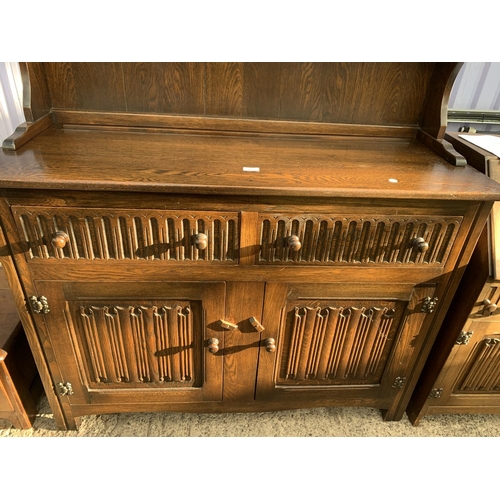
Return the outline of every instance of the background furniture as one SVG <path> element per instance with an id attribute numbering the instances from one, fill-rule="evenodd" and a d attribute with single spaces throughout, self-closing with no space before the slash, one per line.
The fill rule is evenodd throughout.
<path id="1" fill-rule="evenodd" d="M 500 234 L 498 230 L 499 206 L 495 204 L 488 225 L 483 231 L 443 324 L 441 332 L 432 350 L 408 408 L 408 415 L 416 426 L 426 414 L 447 413 L 498 413 L 500 409 L 500 318 L 497 304 L 500 299 L 498 241 Z M 454 132 L 446 134 L 446 139 L 465 157 L 470 165 L 496 180 L 500 180 L 500 159 L 493 154 L 480 148 L 460 137 L 459 133 Z"/>
<path id="2" fill-rule="evenodd" d="M 465 164 L 465 159 L 444 140 L 447 95 L 460 65 L 442 63 L 24 63 L 26 123 L 4 142 L 0 163 L 0 213 L 6 250 L 2 258 L 56 419 L 60 428 L 74 428 L 81 415 L 125 411 L 257 411 L 333 405 L 377 407 L 387 421 L 401 418 L 494 200 L 500 199 L 499 185 Z"/>
<path id="3" fill-rule="evenodd" d="M 41 393 L 42 388 L 34 360 L 28 345 L 11 292 L 8 286 L 4 271 L 0 269 L 0 425 L 3 425 L 2 419 L 8 420 L 15 428 L 26 429 L 31 427 L 36 414 L 36 402 Z"/>

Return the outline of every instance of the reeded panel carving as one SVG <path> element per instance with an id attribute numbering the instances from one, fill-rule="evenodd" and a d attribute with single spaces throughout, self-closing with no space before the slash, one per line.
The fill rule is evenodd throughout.
<path id="1" fill-rule="evenodd" d="M 335 304 L 299 305 L 298 303 L 292 304 L 293 308 L 287 312 L 279 377 L 279 385 L 368 384 L 379 384 L 404 308 L 403 303 L 389 302 L 375 306 L 373 303 L 358 307 Z"/>
<path id="2" fill-rule="evenodd" d="M 90 209 L 49 209 L 38 207 L 14 207 L 13 211 L 20 233 L 28 244 L 27 256 L 32 259 L 54 259 L 121 260 L 185 261 L 210 261 L 236 263 L 238 258 L 238 237 L 239 231 L 238 214 L 229 212 L 204 212 L 196 213 L 172 211 L 147 211 Z M 64 248 L 55 248 L 51 242 L 58 231 L 62 231 L 70 237 Z M 201 233 L 207 235 L 206 248 L 198 249 L 195 244 L 197 234 Z"/>
<path id="3" fill-rule="evenodd" d="M 257 262 L 268 263 L 329 264 L 334 263 L 427 264 L 443 265 L 446 261 L 462 221 L 462 217 L 439 218 L 394 216 L 389 218 L 381 216 L 368 218 L 313 215 L 282 215 L 270 216 L 260 216 L 261 236 L 261 249 Z M 422 237 L 429 246 L 427 251 L 421 253 L 411 244 L 416 237 Z M 300 250 L 294 251 L 286 242 L 291 235 L 298 236 L 301 244 Z"/>
<path id="4" fill-rule="evenodd" d="M 486 338 L 476 346 L 472 361 L 468 368 L 466 373 L 459 386 L 459 391 L 474 392 L 478 391 L 483 392 L 500 391 L 500 338 Z"/>
<path id="5" fill-rule="evenodd" d="M 79 302 L 74 304 L 73 317 L 77 332 L 77 341 L 82 350 L 87 375 L 91 386 L 100 387 L 104 384 L 113 388 L 126 388 L 150 386 L 161 387 L 171 386 L 188 387 L 201 385 L 200 373 L 201 331 L 201 309 L 198 303 L 182 301 L 142 305 L 130 305 L 119 302 L 107 305 Z"/>

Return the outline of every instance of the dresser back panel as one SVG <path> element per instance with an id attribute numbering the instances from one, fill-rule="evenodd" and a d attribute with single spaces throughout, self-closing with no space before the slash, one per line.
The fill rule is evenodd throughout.
<path id="1" fill-rule="evenodd" d="M 43 64 L 52 108 L 75 110 L 174 114 L 265 119 L 272 119 L 357 124 L 389 124 L 404 125 L 417 125 L 435 63 L 249 63 L 124 63 L 52 62 Z"/>

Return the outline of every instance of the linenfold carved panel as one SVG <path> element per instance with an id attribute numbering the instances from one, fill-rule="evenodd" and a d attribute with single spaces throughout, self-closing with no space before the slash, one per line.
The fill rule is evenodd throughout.
<path id="1" fill-rule="evenodd" d="M 391 349 L 404 308 L 403 303 L 393 302 L 378 306 L 356 307 L 333 305 L 302 306 L 297 304 L 287 313 L 283 347 L 278 384 L 290 385 L 301 384 L 374 384 L 379 383 L 389 353 Z"/>
<path id="2" fill-rule="evenodd" d="M 261 250 L 257 261 L 261 263 L 290 263 L 313 264 L 350 263 L 434 264 L 443 265 L 446 261 L 462 221 L 462 217 L 448 217 L 442 218 L 399 216 L 390 217 L 378 216 L 364 218 L 353 216 L 314 215 L 264 215 L 260 215 L 261 239 Z M 428 245 L 427 251 L 419 252 L 411 242 L 418 237 L 422 237 Z M 289 236 L 298 236 L 301 243 L 301 249 L 295 252 L 287 243 Z"/>
<path id="3" fill-rule="evenodd" d="M 185 261 L 211 261 L 231 263 L 238 262 L 239 229 L 238 214 L 233 212 L 194 212 L 164 210 L 160 211 L 87 209 L 49 209 L 42 207 L 13 207 L 13 211 L 20 233 L 24 237 L 28 247 L 27 256 L 32 259 L 55 259 L 122 260 Z M 59 230 L 68 235 L 68 240 L 64 248 L 56 248 L 51 241 Z M 197 233 L 206 235 L 206 248 L 200 249 L 195 246 Z"/>
<path id="4" fill-rule="evenodd" d="M 477 345 L 473 354 L 473 358 L 472 363 L 468 365 L 466 374 L 462 377 L 462 381 L 459 387 L 459 391 L 485 391 L 489 392 L 494 391 L 500 391 L 500 338 L 486 338 Z"/>
<path id="5" fill-rule="evenodd" d="M 74 304 L 73 317 L 78 343 L 83 353 L 84 362 L 90 385 L 102 386 L 102 384 L 115 387 L 160 386 L 178 386 L 187 387 L 200 385 L 200 362 L 199 357 L 200 347 L 199 330 L 200 313 L 198 304 L 185 301 L 177 301 L 173 303 L 160 303 L 153 305 L 102 304 L 94 305 L 89 302 L 79 302 Z"/>

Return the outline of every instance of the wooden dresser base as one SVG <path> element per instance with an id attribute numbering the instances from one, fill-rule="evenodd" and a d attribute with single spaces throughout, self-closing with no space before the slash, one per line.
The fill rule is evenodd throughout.
<path id="1" fill-rule="evenodd" d="M 453 63 L 28 63 L 22 66 L 26 83 L 25 111 L 29 124 L 4 142 L 0 165 L 0 256 L 57 425 L 62 429 L 75 428 L 83 415 L 133 411 L 234 412 L 339 406 L 380 408 L 386 421 L 401 419 L 494 201 L 500 200 L 500 186 L 473 169 L 444 140 L 447 97 L 460 66 Z"/>

